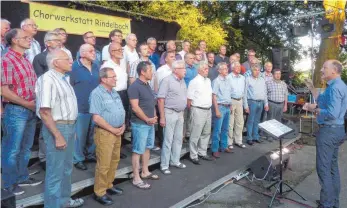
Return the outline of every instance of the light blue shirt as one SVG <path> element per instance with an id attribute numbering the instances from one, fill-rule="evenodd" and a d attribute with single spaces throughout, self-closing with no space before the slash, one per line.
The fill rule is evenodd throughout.
<path id="1" fill-rule="evenodd" d="M 106 122 L 112 126 L 117 128 L 123 125 L 125 121 L 125 111 L 120 97 L 116 90 L 113 87 L 112 91 L 108 91 L 105 87 L 100 84 L 99 83 L 98 87 L 93 90 L 90 96 L 89 103 L 90 101 L 90 108 L 89 113 L 94 114 L 101 116 Z"/>
<path id="2" fill-rule="evenodd" d="M 231 87 L 231 91 L 230 95 L 232 95 L 229 97 L 236 99 L 240 99 L 244 97 L 245 91 L 245 77 L 240 74 L 236 75 L 232 72 L 227 77 L 228 80 Z"/>
<path id="3" fill-rule="evenodd" d="M 186 66 L 186 76 L 185 74 L 184 80 L 186 84 L 187 88 L 189 85 L 190 81 L 196 77 L 198 73 L 198 71 L 194 65 L 191 66 L 187 65 Z"/>
<path id="4" fill-rule="evenodd" d="M 231 104 L 231 96 L 230 98 L 231 91 L 231 87 L 227 78 L 228 77 L 223 77 L 219 75 L 218 77 L 213 80 L 212 85 L 212 91 L 214 95 L 216 95 L 218 104 Z"/>
<path id="5" fill-rule="evenodd" d="M 340 77 L 338 78 L 328 81 L 326 90 L 321 94 L 319 95 L 317 100 L 318 108 L 321 108 L 320 113 L 317 117 L 317 124 L 336 125 L 344 125 L 344 117 L 346 112 L 347 106 L 347 88 L 346 84 L 342 81 Z"/>
<path id="6" fill-rule="evenodd" d="M 248 76 L 250 77 L 246 77 L 246 89 L 244 99 L 243 98 L 244 104 L 244 108 L 248 108 L 248 99 L 255 100 L 260 101 L 258 100 L 262 100 L 264 101 L 264 105 L 267 106 L 268 105 L 267 90 L 265 80 L 260 76 L 257 78 L 252 77 L 254 76 Z"/>

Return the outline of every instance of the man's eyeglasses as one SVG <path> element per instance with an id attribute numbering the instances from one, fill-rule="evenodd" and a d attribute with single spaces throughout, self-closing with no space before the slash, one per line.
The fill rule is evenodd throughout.
<path id="1" fill-rule="evenodd" d="M 47 41 L 61 42 L 61 40 L 59 39 L 52 39 L 50 40 Z"/>
<path id="2" fill-rule="evenodd" d="M 107 78 L 113 78 L 114 79 L 118 76 L 114 76 L 110 77 L 104 77 Z"/>
<path id="3" fill-rule="evenodd" d="M 34 24 L 26 24 L 26 26 L 35 27 L 33 28 L 38 28 L 38 25 Z"/>
<path id="4" fill-rule="evenodd" d="M 92 38 L 95 39 L 97 37 L 93 36 L 88 36 L 90 37 L 86 37 L 86 39 Z"/>
<path id="5" fill-rule="evenodd" d="M 120 33 L 119 35 L 113 35 L 116 37 L 122 38 L 123 37 Z"/>
<path id="6" fill-rule="evenodd" d="M 26 36 L 22 37 L 18 37 L 14 39 L 23 39 L 31 41 L 32 39 L 33 38 L 29 36 Z"/>
<path id="7" fill-rule="evenodd" d="M 61 32 L 63 33 L 58 33 L 58 35 L 65 36 L 67 37 L 68 36 L 67 33 L 65 33 Z"/>
<path id="8" fill-rule="evenodd" d="M 112 52 L 123 52 L 124 50 L 122 47 L 121 49 L 116 49 L 110 51 Z"/>

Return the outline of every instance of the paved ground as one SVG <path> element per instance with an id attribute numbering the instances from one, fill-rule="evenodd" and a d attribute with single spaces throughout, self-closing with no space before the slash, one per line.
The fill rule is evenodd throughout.
<path id="1" fill-rule="evenodd" d="M 304 206 L 298 203 L 287 200 L 281 201 L 283 202 L 276 201 L 273 207 L 282 208 L 316 207 L 315 200 L 319 198 L 320 187 L 315 169 L 315 146 L 305 145 L 295 145 L 291 155 L 291 167 L 284 174 L 284 179 L 291 185 L 301 194 L 309 200 L 305 202 L 309 206 Z M 237 184 L 230 184 L 221 190 L 216 194 L 212 195 L 203 203 L 194 207 L 203 208 L 223 208 L 227 207 L 238 208 L 263 208 L 267 207 L 270 201 L 269 197 L 249 189 Z M 340 148 L 340 156 L 339 160 L 341 177 L 341 184 L 340 207 L 343 208 L 347 208 L 347 178 L 344 173 L 347 173 L 347 141 Z M 270 183 L 257 181 L 252 183 L 246 179 L 243 179 L 239 182 L 243 185 L 264 193 L 269 195 L 270 193 L 263 187 Z M 286 197 L 296 200 L 300 202 L 300 198 L 292 192 L 286 195 Z M 312 144 L 314 142 L 303 142 Z"/>

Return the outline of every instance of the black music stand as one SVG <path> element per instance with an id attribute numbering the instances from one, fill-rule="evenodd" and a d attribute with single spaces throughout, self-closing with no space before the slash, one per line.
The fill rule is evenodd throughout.
<path id="1" fill-rule="evenodd" d="M 269 186 L 268 189 L 276 185 L 276 190 L 272 198 L 268 207 L 272 207 L 273 202 L 278 194 L 281 198 L 283 195 L 283 184 L 288 187 L 291 191 L 293 191 L 304 200 L 306 201 L 306 199 L 296 191 L 289 185 L 283 181 L 283 164 L 282 155 L 283 157 L 282 151 L 283 149 L 282 140 L 284 136 L 294 132 L 294 130 L 276 120 L 277 119 L 271 119 L 273 120 L 266 121 L 259 124 L 259 127 L 268 134 L 273 137 L 278 139 L 279 141 L 279 150 L 280 170 L 280 176 L 279 180 L 278 180 Z"/>

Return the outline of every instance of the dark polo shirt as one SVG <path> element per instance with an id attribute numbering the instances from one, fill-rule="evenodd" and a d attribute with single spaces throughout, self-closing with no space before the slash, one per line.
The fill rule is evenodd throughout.
<path id="1" fill-rule="evenodd" d="M 47 53 L 48 55 L 48 50 L 45 50 L 45 51 L 39 54 L 34 57 L 33 62 L 32 64 L 35 72 L 37 76 L 38 77 L 39 77 L 43 74 L 48 71 L 48 66 L 46 61 Z"/>
<path id="2" fill-rule="evenodd" d="M 142 81 L 138 78 L 133 84 L 131 84 L 128 90 L 128 96 L 130 100 L 137 99 L 139 100 L 139 106 L 147 117 L 152 119 L 155 115 L 154 116 L 155 102 L 155 98 L 153 94 L 153 92 L 149 84 Z M 137 116 L 133 111 L 131 117 L 131 122 L 141 124 L 146 124 L 145 121 L 144 121 L 137 117 Z"/>

